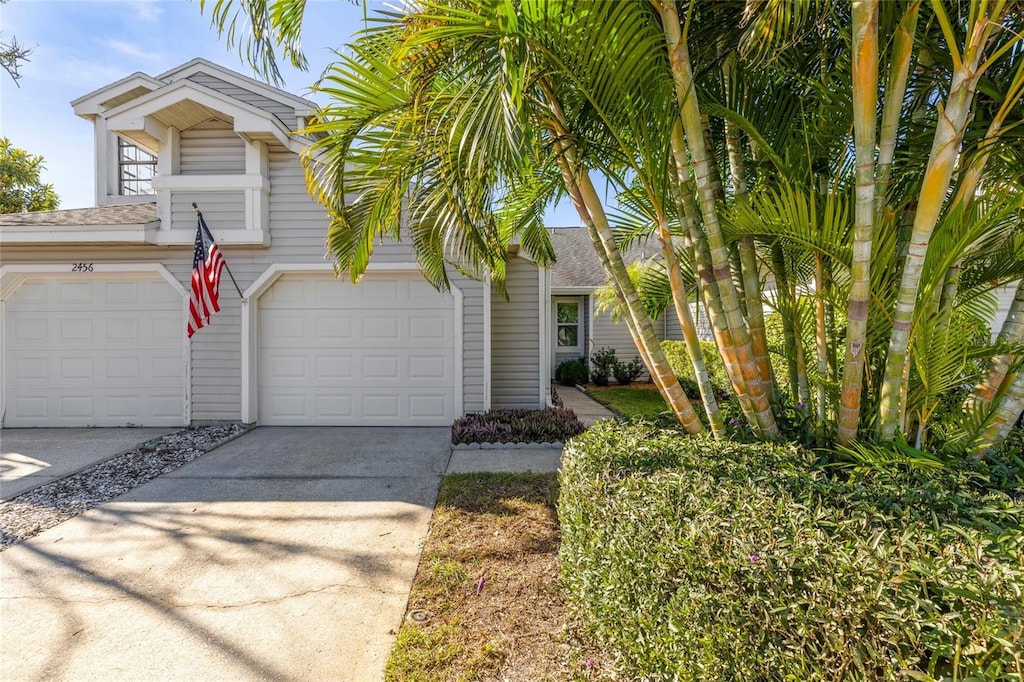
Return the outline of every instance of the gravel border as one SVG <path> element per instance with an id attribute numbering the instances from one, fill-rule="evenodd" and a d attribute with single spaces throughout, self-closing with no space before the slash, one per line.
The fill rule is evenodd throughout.
<path id="1" fill-rule="evenodd" d="M 123 453 L 58 480 L 42 485 L 0 504 L 0 552 L 54 526 L 125 493 L 147 481 L 174 470 L 247 431 L 248 427 L 236 423 L 189 428 L 146 441 Z"/>

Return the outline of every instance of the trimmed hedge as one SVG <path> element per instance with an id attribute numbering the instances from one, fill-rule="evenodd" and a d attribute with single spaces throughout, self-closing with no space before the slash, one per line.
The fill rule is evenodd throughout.
<path id="1" fill-rule="evenodd" d="M 629 680 L 791 680 L 1020 679 L 1024 669 L 1024 506 L 1020 471 L 977 463 L 920 478 L 908 473 L 877 472 L 854 479 L 819 465 L 814 456 L 790 446 L 740 444 L 693 438 L 646 424 L 604 422 L 569 443 L 563 455 L 559 515 L 562 528 L 562 575 L 574 609 Z"/>

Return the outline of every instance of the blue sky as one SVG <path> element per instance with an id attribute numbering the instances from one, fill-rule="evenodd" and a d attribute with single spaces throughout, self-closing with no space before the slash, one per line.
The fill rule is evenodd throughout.
<path id="1" fill-rule="evenodd" d="M 177 0 L 13 0 L 0 7 L 0 29 L 6 41 L 15 36 L 21 44 L 34 49 L 29 62 L 22 66 L 19 87 L 4 73 L 0 74 L 0 133 L 17 146 L 46 159 L 43 181 L 54 184 L 63 208 L 94 206 L 93 147 L 91 123 L 74 115 L 70 101 L 137 71 L 155 76 L 198 56 L 251 76 L 253 72 L 209 25 L 209 19 L 200 12 L 199 1 Z M 308 87 L 332 60 L 331 49 L 342 48 L 349 36 L 363 27 L 363 4 L 339 0 L 308 0 L 302 44 L 311 67 L 305 73 L 282 66 L 286 90 L 308 97 Z M 561 205 L 549 212 L 546 222 L 550 226 L 579 225 L 579 219 L 570 205 Z"/>

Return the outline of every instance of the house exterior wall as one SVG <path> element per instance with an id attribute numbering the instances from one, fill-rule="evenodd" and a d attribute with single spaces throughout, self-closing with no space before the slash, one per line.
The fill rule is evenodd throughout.
<path id="1" fill-rule="evenodd" d="M 991 326 L 992 339 L 995 340 L 1001 330 L 1002 326 L 1008 315 L 1010 307 L 1014 299 L 1017 287 L 1014 283 L 997 288 L 993 290 L 998 302 L 997 311 Z"/>
<path id="2" fill-rule="evenodd" d="M 507 301 L 500 293 L 491 292 L 491 366 L 492 390 L 491 407 L 496 408 L 541 408 L 540 364 L 542 337 L 548 332 L 541 320 L 542 310 L 541 299 L 548 294 L 541 291 L 538 269 L 535 264 L 517 257 L 508 266 L 506 278 Z"/>
<path id="3" fill-rule="evenodd" d="M 234 133 L 231 124 L 218 120 L 212 120 L 180 133 L 180 175 L 225 175 L 245 173 L 245 142 Z"/>
<path id="4" fill-rule="evenodd" d="M 630 362 L 639 355 L 630 333 L 625 323 L 621 320 L 613 321 L 611 313 L 607 312 L 595 312 L 593 327 L 593 333 L 590 354 L 608 347 L 614 349 L 618 360 L 622 362 Z M 665 339 L 665 315 L 654 321 L 655 331 L 660 339 Z M 645 380 L 649 377 L 645 371 L 640 380 Z"/>
<path id="5" fill-rule="evenodd" d="M 299 156 L 283 147 L 271 145 L 269 151 L 271 247 L 219 245 L 240 288 L 244 291 L 274 264 L 324 264 L 327 221 L 324 210 L 308 196 Z M 192 337 L 189 354 L 191 361 L 191 419 L 193 423 L 241 419 L 242 381 L 242 308 L 239 296 L 226 270 L 221 279 L 220 298 L 221 312 L 212 317 L 209 324 Z M 92 245 L 4 246 L 2 263 L 69 263 L 88 262 L 157 262 L 163 264 L 188 290 L 192 267 L 192 240 L 185 245 L 177 246 Z M 467 413 L 484 411 L 484 284 L 453 273 L 452 282 L 463 294 L 463 408 Z M 387 243 L 378 245 L 370 264 L 409 264 L 415 261 L 410 245 Z M 532 298 L 532 309 L 536 311 L 537 286 L 536 268 L 513 266 L 517 297 Z M 214 233 L 240 227 L 203 206 L 209 227 Z M 175 213 L 182 212 L 181 219 L 173 221 L 175 229 L 186 229 L 194 235 L 195 217 L 185 215 L 183 206 L 175 206 Z M 520 379 L 516 378 L 514 387 L 503 387 L 504 374 L 494 379 L 495 389 L 518 396 Z M 529 270 L 533 273 L 533 290 L 525 286 Z M 537 345 L 535 340 L 532 346 L 536 368 Z M 530 329 L 536 334 L 536 312 Z M 535 408 L 537 379 L 533 376 Z"/>

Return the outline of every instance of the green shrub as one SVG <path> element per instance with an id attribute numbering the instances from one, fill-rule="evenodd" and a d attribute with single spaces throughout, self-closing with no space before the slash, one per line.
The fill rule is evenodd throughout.
<path id="1" fill-rule="evenodd" d="M 685 342 L 669 340 L 662 342 L 662 347 L 668 361 L 689 396 L 693 397 L 698 396 L 696 378 Z M 720 400 L 731 393 L 731 385 L 723 363 L 714 341 L 700 341 L 703 355 L 713 389 Z M 686 388 L 689 382 L 694 388 L 696 392 L 692 395 Z"/>
<path id="2" fill-rule="evenodd" d="M 555 376 L 556 381 L 561 385 L 566 386 L 573 386 L 586 384 L 588 380 L 588 372 L 585 360 L 583 358 L 566 360 L 560 363 L 556 369 Z"/>
<path id="3" fill-rule="evenodd" d="M 590 381 L 599 386 L 607 386 L 617 361 L 614 349 L 606 347 L 594 352 L 591 357 Z"/>
<path id="4" fill-rule="evenodd" d="M 813 455 L 790 446 L 732 443 L 693 438 L 649 425 L 604 422 L 572 441 L 563 452 L 559 512 L 562 534 L 562 575 L 572 606 L 629 680 L 788 680 L 1021 679 L 1024 652 L 1024 501 L 1019 470 L 973 462 L 919 479 L 908 473 L 878 472 L 854 478 L 819 465 Z"/>
<path id="5" fill-rule="evenodd" d="M 645 371 L 645 367 L 638 357 L 636 357 L 628 363 L 617 361 L 613 367 L 613 373 L 617 382 L 622 385 L 627 385 L 636 380 Z"/>

